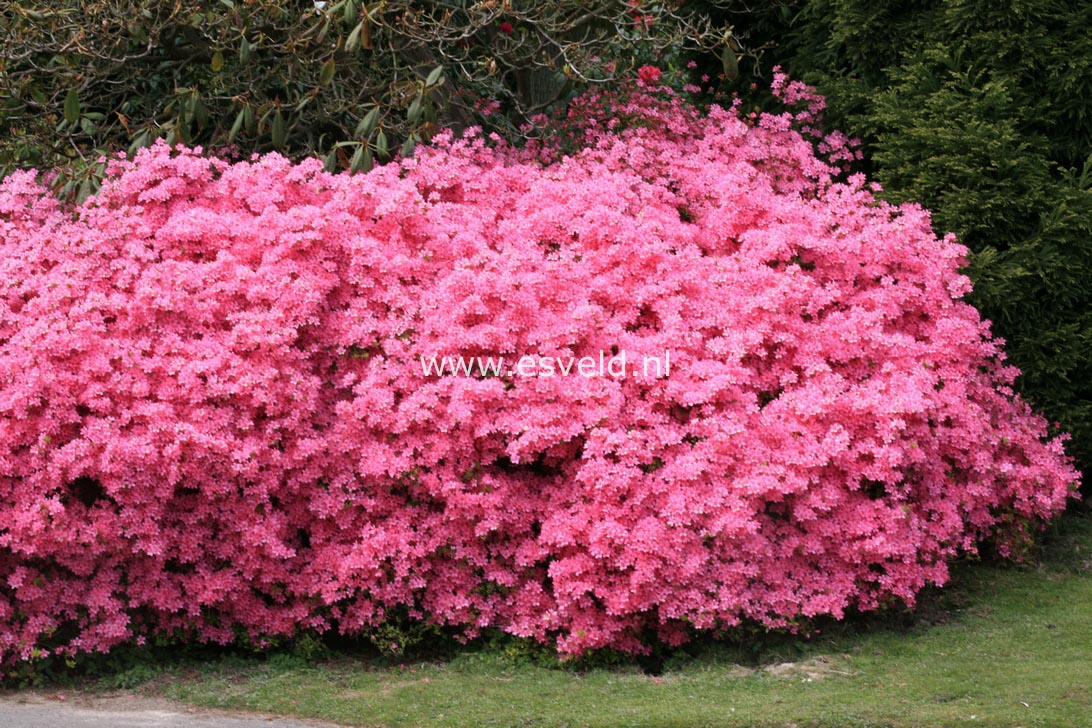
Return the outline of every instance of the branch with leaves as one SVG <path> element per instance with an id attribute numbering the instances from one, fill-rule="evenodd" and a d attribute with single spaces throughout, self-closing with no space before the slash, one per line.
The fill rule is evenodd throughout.
<path id="1" fill-rule="evenodd" d="M 96 189 L 100 155 L 135 151 L 159 139 L 222 150 L 233 146 L 242 154 L 277 150 L 291 157 L 321 155 L 329 169 L 362 169 L 405 153 L 443 127 L 463 128 L 477 124 L 513 137 L 536 115 L 594 84 L 608 84 L 642 63 L 653 62 L 687 48 L 718 51 L 730 36 L 699 12 L 681 10 L 681 3 L 637 0 L 549 0 L 543 3 L 517 0 L 398 0 L 317 2 L 293 0 L 36 0 L 0 9 L 0 27 L 6 39 L 0 57 L 0 173 L 28 167 L 58 170 L 57 185 L 63 193 L 83 196 Z"/>

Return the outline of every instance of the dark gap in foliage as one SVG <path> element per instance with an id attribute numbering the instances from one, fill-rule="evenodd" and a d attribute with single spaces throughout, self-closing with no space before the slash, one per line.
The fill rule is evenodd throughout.
<path id="1" fill-rule="evenodd" d="M 81 476 L 66 484 L 65 491 L 67 495 L 88 508 L 103 500 L 111 500 L 100 481 L 90 476 Z"/>

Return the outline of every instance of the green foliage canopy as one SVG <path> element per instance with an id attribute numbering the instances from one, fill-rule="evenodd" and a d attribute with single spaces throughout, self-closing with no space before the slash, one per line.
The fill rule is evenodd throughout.
<path id="1" fill-rule="evenodd" d="M 442 126 L 461 127 L 479 123 L 512 135 L 533 116 L 590 84 L 606 83 L 637 65 L 683 46 L 713 48 L 723 37 L 700 14 L 675 12 L 674 3 L 635 4 L 622 0 L 482 0 L 379 0 L 171 0 L 36 0 L 0 7 L 0 30 L 6 39 L 0 50 L 0 176 L 27 167 L 59 170 L 58 183 L 65 192 L 85 195 L 97 187 L 99 155 L 148 146 L 158 138 L 215 148 L 233 144 L 243 154 L 276 149 L 293 158 L 319 154 L 331 169 L 362 169 L 411 149 Z"/>

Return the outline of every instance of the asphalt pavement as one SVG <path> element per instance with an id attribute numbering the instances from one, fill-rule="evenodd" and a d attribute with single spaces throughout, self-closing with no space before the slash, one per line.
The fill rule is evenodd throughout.
<path id="1" fill-rule="evenodd" d="M 221 712 L 198 709 L 164 700 L 144 697 L 131 694 L 75 694 L 59 692 L 14 691 L 0 693 L 0 725 L 4 728 L 336 728 L 330 724 L 254 714 Z"/>

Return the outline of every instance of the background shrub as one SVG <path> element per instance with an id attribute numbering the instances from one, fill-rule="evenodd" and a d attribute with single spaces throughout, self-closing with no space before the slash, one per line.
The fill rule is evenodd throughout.
<path id="1" fill-rule="evenodd" d="M 633 651 L 746 621 L 790 629 L 809 617 L 912 601 L 924 584 L 945 582 L 948 558 L 992 535 L 1005 553 L 1021 547 L 1032 525 L 1062 510 L 1077 478 L 1041 419 L 1008 389 L 1014 374 L 965 295 L 964 247 L 931 232 L 929 215 L 916 205 L 891 206 L 813 152 L 813 140 L 794 130 L 816 121 L 809 90 L 779 78 L 776 88 L 800 113 L 746 116 L 715 107 L 705 116 L 647 82 L 621 95 L 592 96 L 575 104 L 568 124 L 585 142 L 581 153 L 559 157 L 553 139 L 519 149 L 442 135 L 412 158 L 359 175 L 327 174 L 315 159 L 295 165 L 276 153 L 234 163 L 163 143 L 111 164 L 103 190 L 80 206 L 58 200 L 28 171 L 0 183 L 0 649 L 4 662 L 90 651 L 148 637 L 251 644 L 315 630 L 373 634 L 392 615 L 474 633 L 491 626 L 574 654 L 602 646 Z M 430 356 L 583 357 L 624 351 L 631 365 L 670 350 L 671 372 L 662 376 L 425 376 L 420 358 Z M 832 158 L 845 158 L 844 140 L 824 139 Z"/>
<path id="2" fill-rule="evenodd" d="M 721 22 L 734 23 L 742 43 L 757 52 L 741 56 L 745 72 L 768 76 L 775 63 L 815 85 L 828 100 L 828 124 L 862 140 L 863 170 L 884 187 L 883 198 L 895 202 L 916 201 L 931 211 L 937 233 L 954 231 L 972 251 L 968 273 L 976 284 L 971 300 L 1006 341 L 1011 361 L 1024 372 L 1016 387 L 1051 420 L 1074 435 L 1068 447 L 1085 470 L 1092 466 L 1092 316 L 1092 55 L 1092 5 L 1076 0 L 993 1 L 989 0 L 928 0 L 910 3 L 877 3 L 864 0 L 784 0 L 753 9 L 742 3 L 718 4 Z M 719 59 L 707 62 L 705 70 L 720 68 Z M 713 4 L 694 3 L 713 11 Z"/>
<path id="3" fill-rule="evenodd" d="M 608 82 L 646 60 L 686 47 L 713 47 L 724 38 L 698 14 L 673 12 L 673 3 L 649 4 L 620 0 L 517 2 L 445 2 L 333 0 L 319 4 L 308 0 L 135 0 L 37 0 L 0 7 L 0 100 L 0 176 L 21 168 L 57 169 L 56 185 L 81 199 L 96 188 L 103 171 L 97 158 L 123 148 L 132 152 L 159 139 L 217 149 L 231 144 L 242 154 L 276 150 L 289 157 L 321 156 L 328 170 L 368 168 L 431 137 L 440 128 L 462 128 L 479 122 L 509 134 L 551 105 L 592 84 Z"/>

